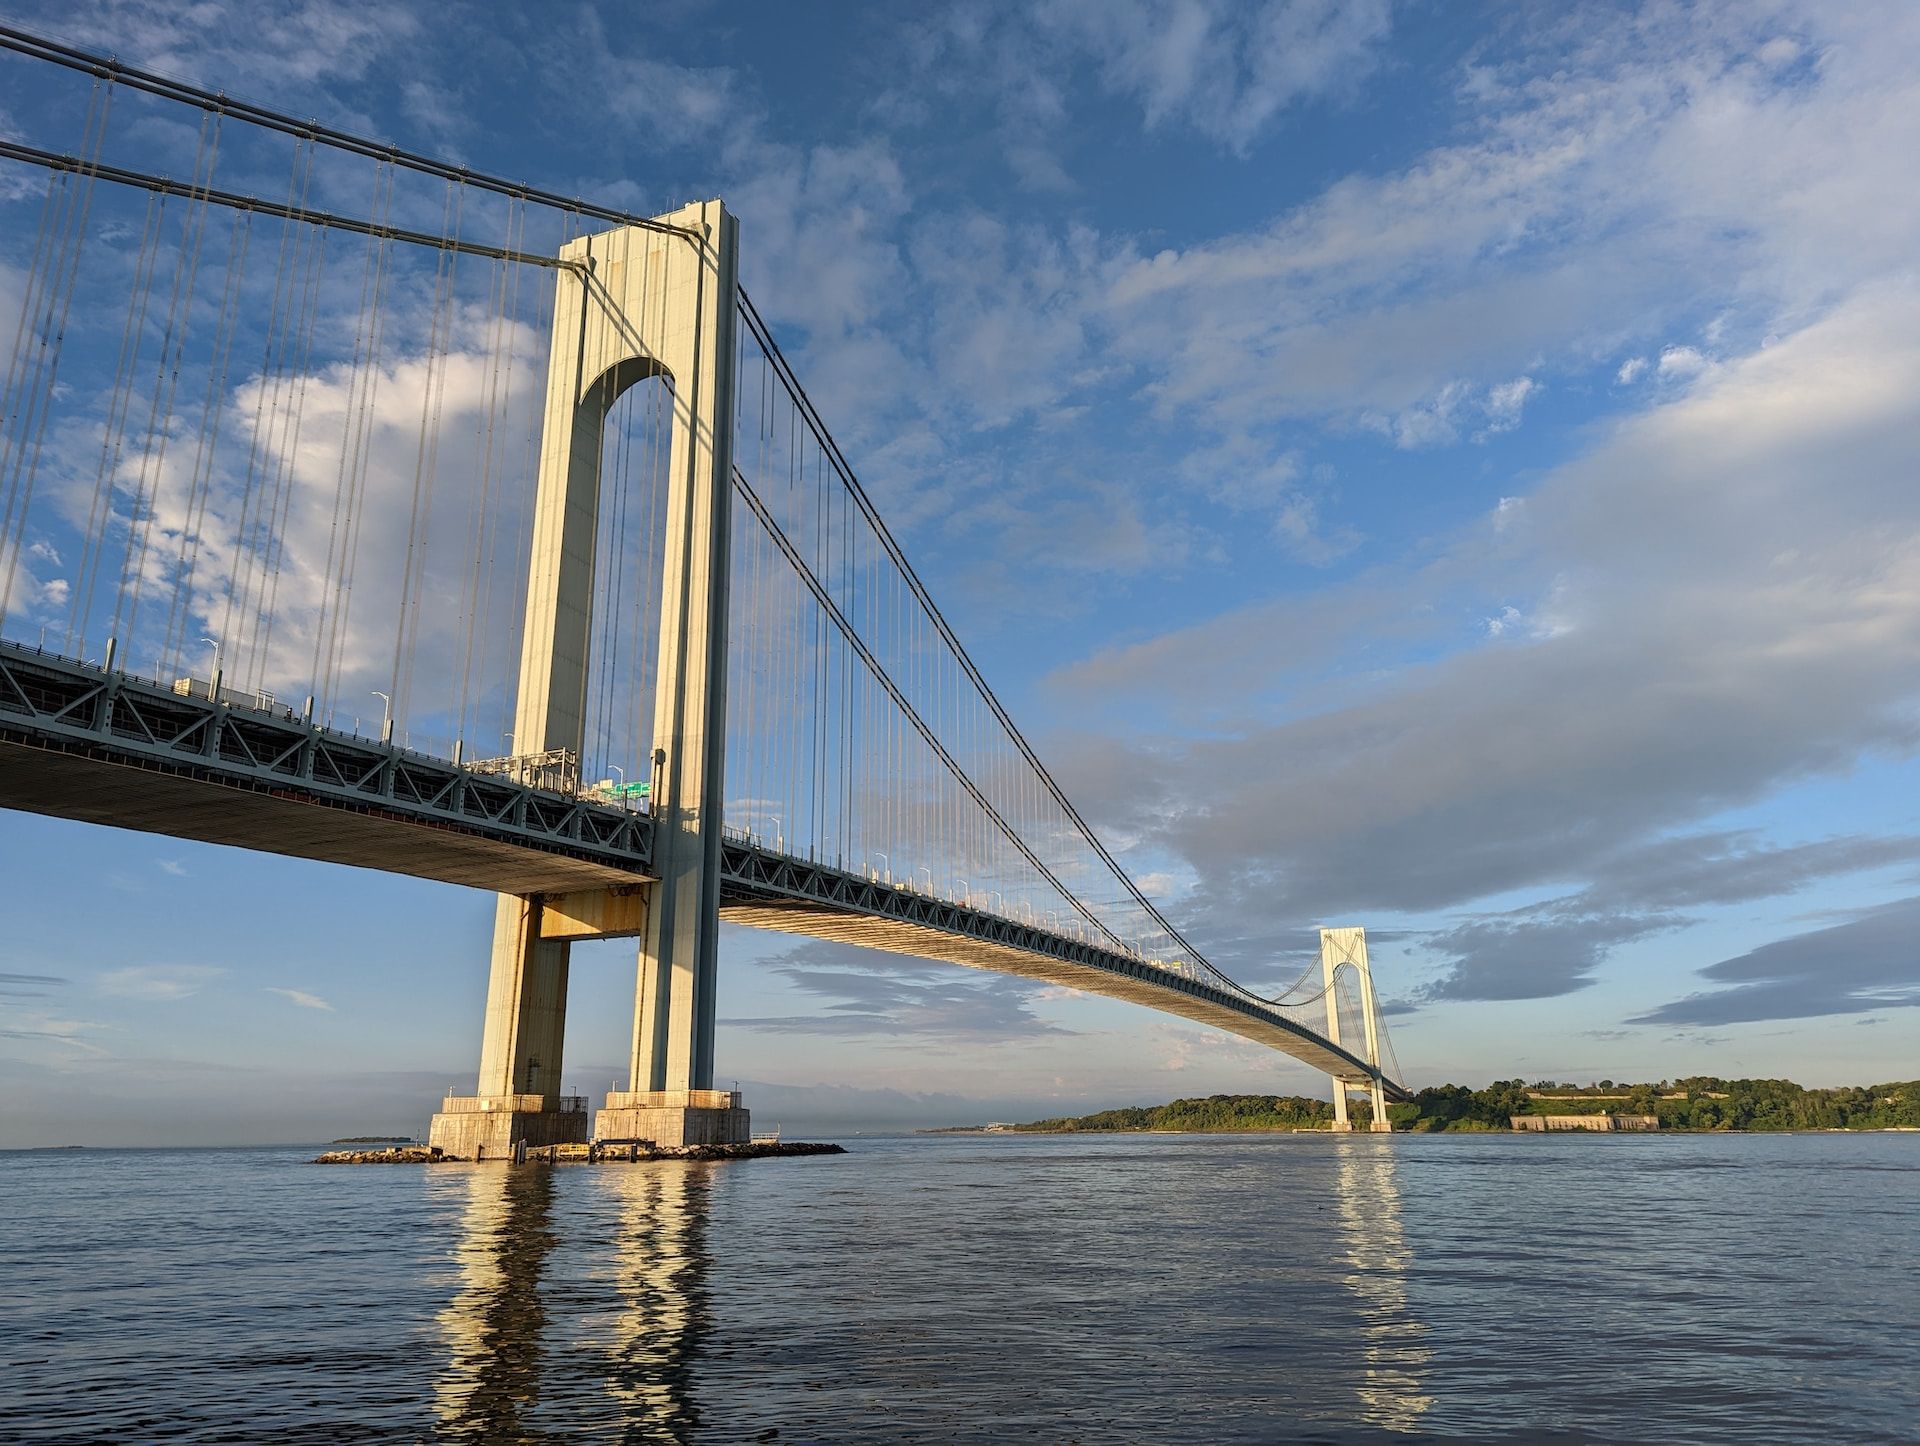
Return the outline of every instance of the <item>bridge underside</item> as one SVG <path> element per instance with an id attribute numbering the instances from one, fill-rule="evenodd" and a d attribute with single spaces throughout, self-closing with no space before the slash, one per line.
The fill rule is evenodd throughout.
<path id="1" fill-rule="evenodd" d="M 567 892 L 634 884 L 633 872 L 384 810 L 377 799 L 350 805 L 308 793 L 291 783 L 275 787 L 234 786 L 196 775 L 99 759 L 83 754 L 0 739 L 0 807 L 186 839 L 367 868 L 508 893 Z"/>
<path id="2" fill-rule="evenodd" d="M 751 927 L 808 936 L 926 959 L 943 961 L 1040 980 L 1173 1013 L 1236 1034 L 1285 1053 L 1331 1076 L 1360 1079 L 1352 1059 L 1322 1048 L 1297 1033 L 1146 980 L 1122 976 L 1102 968 L 1046 956 L 897 919 L 858 915 L 796 901 L 723 902 L 722 920 Z"/>

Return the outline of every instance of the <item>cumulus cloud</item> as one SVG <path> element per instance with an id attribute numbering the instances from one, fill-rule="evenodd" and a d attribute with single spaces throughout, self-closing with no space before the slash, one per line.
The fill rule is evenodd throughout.
<path id="1" fill-rule="evenodd" d="M 1709 365 L 1708 359 L 1696 348 L 1689 346 L 1671 346 L 1661 351 L 1656 368 L 1658 375 L 1664 378 L 1683 379 L 1697 375 Z"/>
<path id="2" fill-rule="evenodd" d="M 1624 20 L 1593 11 L 1512 33 L 1513 45 L 1477 75 L 1467 134 L 1395 171 L 1348 176 L 1254 232 L 1118 257 L 1104 268 L 1103 313 L 1114 349 L 1162 377 L 1156 396 L 1233 426 L 1254 418 L 1377 415 L 1403 445 L 1435 445 L 1462 434 L 1452 415 L 1464 397 L 1541 364 L 1568 369 L 1646 335 L 1679 296 L 1716 295 L 1742 334 L 1829 302 L 1865 280 L 1903 267 L 1920 210 L 1892 161 L 1920 141 L 1920 83 L 1896 56 L 1913 40 L 1920 18 L 1898 6 L 1802 16 L 1823 50 L 1818 72 L 1792 88 L 1744 62 L 1775 23 L 1764 16 L 1668 9 Z M 1667 349 L 1668 378 L 1705 364 L 1695 347 Z"/>
<path id="3" fill-rule="evenodd" d="M 1920 295 L 1889 284 L 1616 427 L 1585 456 L 1559 469 L 1500 525 L 1474 529 L 1416 577 L 1376 578 L 1306 606 L 1266 605 L 1098 658 L 1062 680 L 1076 689 L 1161 690 L 1212 700 L 1210 731 L 1061 750 L 1071 792 L 1097 801 L 1100 814 L 1183 857 L 1203 878 L 1193 918 L 1324 917 L 1352 910 L 1456 908 L 1486 894 L 1580 878 L 1625 851 L 1873 752 L 1904 755 L 1920 744 L 1913 708 L 1920 658 L 1920 509 L 1909 485 L 1920 410 Z M 1318 707 L 1273 723 L 1221 727 L 1298 667 L 1282 617 L 1304 632 L 1324 618 L 1348 648 L 1389 637 L 1413 615 L 1489 589 L 1550 604 L 1557 622 L 1515 642 L 1439 631 L 1439 658 L 1318 694 Z M 1642 915 L 1626 922 L 1588 902 L 1542 920 L 1484 919 L 1464 926 L 1454 944 L 1491 951 L 1550 924 L 1565 945 L 1560 981 L 1586 979 L 1603 949 L 1660 923 L 1658 874 L 1639 882 Z"/>

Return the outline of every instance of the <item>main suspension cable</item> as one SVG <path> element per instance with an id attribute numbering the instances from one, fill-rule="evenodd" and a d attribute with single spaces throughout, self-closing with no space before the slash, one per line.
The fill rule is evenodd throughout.
<path id="1" fill-rule="evenodd" d="M 0 47 L 71 69 L 83 71 L 153 95 L 243 119 L 263 128 L 299 137 L 394 166 L 580 216 L 700 240 L 698 233 L 666 222 L 588 203 L 478 172 L 274 110 L 127 65 L 116 58 L 87 51 L 12 27 L 0 24 Z"/>

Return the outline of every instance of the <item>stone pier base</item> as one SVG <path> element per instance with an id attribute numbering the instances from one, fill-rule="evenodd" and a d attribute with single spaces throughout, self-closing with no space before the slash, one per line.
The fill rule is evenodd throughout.
<path id="1" fill-rule="evenodd" d="M 586 1144 L 589 1120 L 583 1101 L 568 1100 L 569 1108 L 554 1108 L 558 1098 L 532 1094 L 499 1096 L 446 1097 L 430 1125 L 429 1146 L 439 1148 L 447 1157 L 465 1160 L 513 1161 L 520 1145 L 532 1148 L 561 1144 Z"/>
<path id="2" fill-rule="evenodd" d="M 595 1119 L 594 1143 L 650 1142 L 656 1146 L 721 1145 L 744 1144 L 750 1141 L 749 1111 L 742 1106 L 739 1092 L 712 1090 L 610 1092 Z"/>

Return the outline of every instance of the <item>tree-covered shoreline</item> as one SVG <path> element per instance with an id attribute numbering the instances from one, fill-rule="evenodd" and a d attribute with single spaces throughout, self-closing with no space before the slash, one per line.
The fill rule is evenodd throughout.
<path id="1" fill-rule="evenodd" d="M 1498 1081 L 1482 1089 L 1448 1084 L 1420 1091 L 1412 1102 L 1388 1106 L 1394 1129 L 1420 1132 L 1509 1130 L 1515 1115 L 1620 1114 L 1657 1117 L 1661 1130 L 1704 1132 L 1920 1129 L 1920 1081 L 1815 1089 L 1784 1080 L 1727 1080 L 1706 1076 L 1647 1084 Z M 1022 1133 L 1132 1132 L 1209 1133 L 1326 1130 L 1333 1120 L 1330 1100 L 1298 1096 L 1216 1095 L 1000 1127 Z M 1356 1097 L 1349 1112 L 1357 1129 L 1372 1122 L 1368 1103 Z"/>

